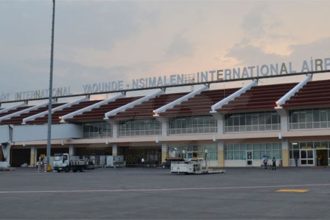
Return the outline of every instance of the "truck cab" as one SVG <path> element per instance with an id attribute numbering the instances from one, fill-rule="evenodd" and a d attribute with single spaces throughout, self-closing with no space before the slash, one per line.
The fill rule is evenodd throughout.
<path id="1" fill-rule="evenodd" d="M 69 154 L 65 154 L 67 153 L 63 154 L 55 155 L 53 163 L 53 169 L 59 172 L 63 171 L 67 171 L 67 170 L 69 166 Z"/>
<path id="2" fill-rule="evenodd" d="M 87 161 L 83 160 L 78 158 L 72 157 L 67 153 L 62 153 L 64 154 L 56 154 L 54 158 L 53 165 L 53 169 L 58 172 L 59 172 L 63 171 L 68 172 L 71 170 L 74 172 L 80 171 L 81 173 L 87 166 Z"/>

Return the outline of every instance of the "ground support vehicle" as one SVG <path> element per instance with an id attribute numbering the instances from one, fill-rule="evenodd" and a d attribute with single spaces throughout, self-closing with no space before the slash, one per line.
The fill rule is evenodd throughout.
<path id="1" fill-rule="evenodd" d="M 115 168 L 120 167 L 126 167 L 126 161 L 124 161 L 124 157 L 120 155 L 121 156 L 106 156 L 106 167 L 111 167 Z"/>
<path id="2" fill-rule="evenodd" d="M 171 163 L 174 162 L 180 161 L 184 161 L 184 159 L 177 157 L 173 158 L 168 158 L 161 164 L 161 168 L 168 169 L 172 168 L 171 167 Z"/>
<path id="3" fill-rule="evenodd" d="M 207 165 L 207 161 L 203 159 L 197 158 L 196 159 L 192 159 L 181 161 L 172 161 L 171 164 L 171 173 L 178 174 L 208 174 L 223 173 L 226 171 L 222 170 L 209 169 Z"/>
<path id="4" fill-rule="evenodd" d="M 84 159 L 80 159 L 79 157 L 75 156 L 70 156 L 69 154 L 65 153 L 63 154 L 55 155 L 53 163 L 53 170 L 57 171 L 58 172 L 64 171 L 67 172 L 71 171 L 75 172 L 79 171 L 81 172 L 85 169 L 87 168 L 88 162 L 88 161 Z"/>

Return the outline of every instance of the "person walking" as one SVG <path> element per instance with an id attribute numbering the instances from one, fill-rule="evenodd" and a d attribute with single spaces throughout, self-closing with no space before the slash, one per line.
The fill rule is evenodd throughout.
<path id="1" fill-rule="evenodd" d="M 294 158 L 295 162 L 295 167 L 298 167 L 298 156 L 296 154 Z"/>
<path id="2" fill-rule="evenodd" d="M 41 157 L 39 157 L 37 163 L 37 168 L 38 172 L 41 172 L 42 170 L 41 171 L 42 167 L 42 162 Z"/>
<path id="3" fill-rule="evenodd" d="M 272 159 L 272 170 L 276 170 L 276 159 L 274 156 Z"/>
<path id="4" fill-rule="evenodd" d="M 266 157 L 264 154 L 263 159 L 264 170 L 265 169 L 267 169 L 268 161 L 267 155 Z"/>

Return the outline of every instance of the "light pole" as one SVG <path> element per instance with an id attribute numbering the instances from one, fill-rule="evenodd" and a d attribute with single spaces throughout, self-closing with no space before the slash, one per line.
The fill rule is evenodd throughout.
<path id="1" fill-rule="evenodd" d="M 205 165 L 206 169 L 208 169 L 207 158 L 208 154 L 208 150 L 206 148 L 205 151 L 205 156 L 204 154 L 205 160 Z"/>
<path id="2" fill-rule="evenodd" d="M 50 64 L 50 70 L 49 89 L 49 93 L 48 112 L 48 124 L 47 143 L 47 171 L 51 171 L 50 161 L 51 153 L 51 135 L 52 115 L 52 102 L 53 96 L 52 98 L 53 82 L 53 67 L 54 47 L 54 36 L 55 16 L 55 0 L 52 0 L 53 5 L 52 16 L 52 22 L 51 41 L 51 45 Z"/>

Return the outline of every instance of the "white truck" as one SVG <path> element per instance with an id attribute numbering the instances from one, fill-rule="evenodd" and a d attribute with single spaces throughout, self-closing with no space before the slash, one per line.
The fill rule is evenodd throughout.
<path id="1" fill-rule="evenodd" d="M 207 161 L 201 158 L 193 158 L 195 159 L 191 159 L 182 161 L 172 161 L 171 166 L 171 173 L 178 174 L 210 174 L 222 173 L 226 172 L 223 170 L 209 169 L 208 166 Z"/>
<path id="2" fill-rule="evenodd" d="M 111 167 L 115 168 L 120 167 L 125 167 L 126 165 L 126 161 L 124 161 L 124 157 L 122 156 L 106 156 L 106 167 Z"/>
<path id="3" fill-rule="evenodd" d="M 80 159 L 80 158 L 75 156 L 71 156 L 67 153 L 63 153 L 65 154 L 59 154 L 55 155 L 53 162 L 53 170 L 59 172 L 63 171 L 68 172 L 72 170 L 74 172 L 80 171 L 81 172 L 85 169 L 87 168 L 88 162 L 88 161 L 84 159 Z"/>

